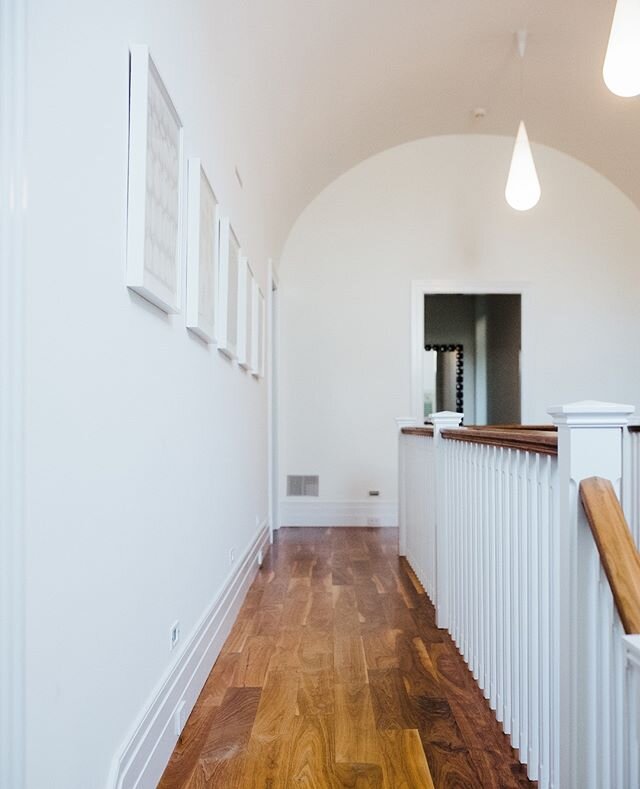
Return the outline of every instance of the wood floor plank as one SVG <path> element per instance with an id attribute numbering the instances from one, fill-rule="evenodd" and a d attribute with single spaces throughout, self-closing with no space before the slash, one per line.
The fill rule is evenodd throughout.
<path id="1" fill-rule="evenodd" d="M 369 686 L 365 683 L 336 683 L 334 691 L 335 695 L 335 757 L 338 762 L 351 763 L 376 764 L 380 763 L 376 726 Z"/>
<path id="2" fill-rule="evenodd" d="M 336 681 L 343 683 L 358 683 L 363 684 L 368 682 L 368 675 L 363 645 L 361 636 L 340 633 L 336 633 L 334 637 L 334 665 Z"/>
<path id="3" fill-rule="evenodd" d="M 285 671 L 271 671 L 268 677 L 262 693 L 247 748 L 243 777 L 241 786 L 251 789 L 263 789 L 285 785 L 285 756 L 288 743 L 288 732 L 295 716 L 299 684 L 299 676 L 297 672 Z"/>
<path id="4" fill-rule="evenodd" d="M 395 789 L 435 789 L 433 781 L 417 730 L 388 730 L 379 732 L 379 741 L 383 757 L 383 769 L 386 785 Z"/>
<path id="5" fill-rule="evenodd" d="M 401 673 L 398 669 L 386 669 L 368 671 L 377 729 L 381 730 L 392 729 L 412 729 L 417 728 L 418 723 L 412 703 L 407 694 Z"/>
<path id="6" fill-rule="evenodd" d="M 236 664 L 231 684 L 236 687 L 261 687 L 264 683 L 271 658 L 275 650 L 275 638 L 271 636 L 249 636 Z"/>
<path id="7" fill-rule="evenodd" d="M 383 629 L 369 630 L 363 633 L 362 637 L 366 661 L 368 669 L 375 669 L 398 668 L 400 661 L 397 649 L 397 641 L 404 631 L 398 629 L 384 628 Z"/>
<path id="8" fill-rule="evenodd" d="M 197 782 L 203 777 L 207 786 L 218 786 L 223 787 L 241 786 L 247 752 L 247 747 L 262 691 L 258 688 L 230 688 L 213 718 L 209 734 L 202 748 L 199 763 L 190 780 Z"/>
<path id="9" fill-rule="evenodd" d="M 333 747 L 333 721 L 331 716 L 316 716 L 299 716 L 295 718 L 290 729 L 284 766 L 284 780 L 283 787 L 294 787 L 302 789 L 332 789 L 338 785 L 334 771 L 335 761 Z"/>

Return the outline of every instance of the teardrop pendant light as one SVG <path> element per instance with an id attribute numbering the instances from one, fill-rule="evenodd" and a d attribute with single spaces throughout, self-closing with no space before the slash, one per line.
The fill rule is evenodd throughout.
<path id="1" fill-rule="evenodd" d="M 606 54 L 603 67 L 603 77 L 606 85 L 611 92 L 620 97 L 631 97 L 640 95 L 640 0 L 617 0 Z"/>
<path id="2" fill-rule="evenodd" d="M 541 194 L 541 189 L 532 153 L 524 121 L 520 121 L 513 151 L 505 192 L 506 201 L 514 209 L 520 211 L 527 211 L 534 207 L 539 201 Z"/>
<path id="3" fill-rule="evenodd" d="M 518 127 L 505 190 L 505 197 L 508 204 L 517 211 L 528 211 L 538 203 L 541 196 L 541 189 L 525 124 L 522 119 Z M 526 31 L 519 31 L 517 35 L 518 49 L 521 59 L 524 58 L 527 36 Z M 522 86 L 521 88 L 521 101 L 522 99 Z"/>

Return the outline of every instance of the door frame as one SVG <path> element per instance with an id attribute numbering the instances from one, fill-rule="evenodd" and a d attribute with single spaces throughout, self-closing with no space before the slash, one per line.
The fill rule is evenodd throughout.
<path id="1" fill-rule="evenodd" d="M 473 295 L 489 295 L 496 294 L 519 295 L 521 299 L 521 345 L 520 368 L 520 404 L 521 422 L 531 421 L 525 405 L 524 393 L 528 390 L 528 372 L 526 364 L 529 311 L 529 303 L 531 283 L 523 281 L 433 280 L 412 280 L 411 288 L 411 413 L 419 425 L 424 422 L 423 407 L 423 369 L 424 323 L 425 318 L 424 299 L 426 295 L 452 294 Z"/>
<path id="2" fill-rule="evenodd" d="M 279 279 L 273 261 L 269 258 L 267 276 L 267 364 L 268 376 L 267 381 L 268 397 L 268 429 L 268 517 L 270 541 L 273 542 L 273 532 L 279 528 L 279 517 L 277 487 L 278 483 L 278 355 L 278 333 L 279 303 L 278 297 Z"/>
<path id="3" fill-rule="evenodd" d="M 25 442 L 24 394 L 25 354 L 25 231 L 27 186 L 25 144 L 26 128 L 27 0 L 0 0 L 0 104 L 5 110 L 0 116 L 0 276 L 0 314 L 3 320 L 0 335 L 0 620 L 6 637 L 0 638 L 0 785 L 20 789 L 25 785 L 25 505 L 24 499 L 25 483 L 24 453 Z"/>

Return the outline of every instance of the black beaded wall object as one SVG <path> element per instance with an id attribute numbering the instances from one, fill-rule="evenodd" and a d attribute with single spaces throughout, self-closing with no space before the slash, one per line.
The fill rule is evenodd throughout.
<path id="1" fill-rule="evenodd" d="M 464 369 L 464 350 L 462 344 L 425 344 L 425 351 L 448 352 L 456 352 L 456 412 L 460 413 L 464 413 L 464 391 L 463 387 Z"/>

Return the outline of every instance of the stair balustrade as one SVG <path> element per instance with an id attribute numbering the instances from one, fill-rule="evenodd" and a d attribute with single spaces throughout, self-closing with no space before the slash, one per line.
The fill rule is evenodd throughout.
<path id="1" fill-rule="evenodd" d="M 431 415 L 432 426 L 405 428 L 400 431 L 400 537 L 406 556 L 436 608 L 439 626 L 448 630 L 529 773 L 542 789 L 640 789 L 638 729 L 640 712 L 640 626 L 633 632 L 625 631 L 595 539 L 580 499 L 580 484 L 590 476 L 611 480 L 611 492 L 619 497 L 624 486 L 627 513 L 637 511 L 640 433 L 626 430 L 632 407 L 585 401 L 550 409 L 554 426 L 459 428 L 462 415 L 447 412 Z M 629 534 L 627 550 L 637 551 Z"/>

